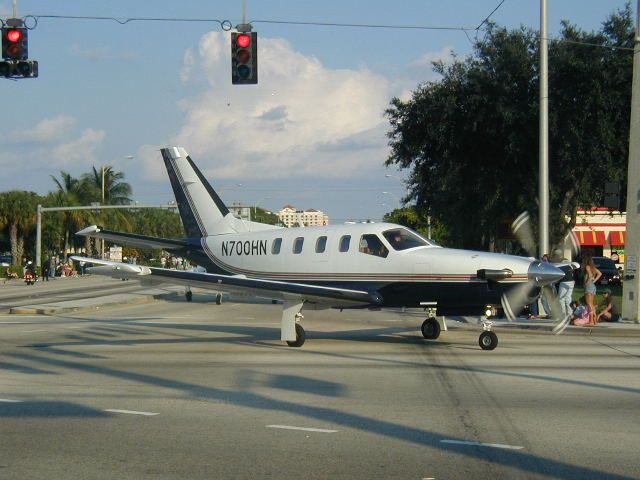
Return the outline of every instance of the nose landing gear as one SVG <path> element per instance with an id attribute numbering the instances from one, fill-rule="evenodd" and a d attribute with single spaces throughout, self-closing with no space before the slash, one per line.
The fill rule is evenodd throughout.
<path id="1" fill-rule="evenodd" d="M 497 347 L 498 343 L 498 337 L 491 329 L 493 322 L 489 321 L 489 320 L 485 318 L 481 320 L 484 331 L 480 334 L 479 339 L 479 346 L 484 350 L 493 350 Z"/>

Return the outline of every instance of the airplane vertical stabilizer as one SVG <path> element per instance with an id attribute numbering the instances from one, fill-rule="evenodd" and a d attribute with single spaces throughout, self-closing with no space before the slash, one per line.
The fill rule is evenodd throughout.
<path id="1" fill-rule="evenodd" d="M 245 230 L 229 210 L 182 147 L 168 147 L 160 149 L 176 199 L 179 210 L 187 236 L 193 238 L 224 233 L 230 233 Z"/>

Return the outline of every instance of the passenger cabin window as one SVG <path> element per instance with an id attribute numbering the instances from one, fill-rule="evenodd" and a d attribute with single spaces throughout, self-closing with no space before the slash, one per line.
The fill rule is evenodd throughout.
<path id="1" fill-rule="evenodd" d="M 341 237 L 339 244 L 339 251 L 342 252 L 348 252 L 349 249 L 351 236 L 349 235 L 345 235 Z"/>
<path id="2" fill-rule="evenodd" d="M 296 254 L 300 254 L 302 251 L 304 241 L 304 237 L 297 237 L 294 242 L 293 247 L 293 253 Z"/>
<path id="3" fill-rule="evenodd" d="M 428 242 L 409 230 L 399 228 L 384 231 L 383 235 L 393 248 L 399 251 L 422 246 L 428 245 Z"/>
<path id="4" fill-rule="evenodd" d="M 366 254 L 386 258 L 389 252 L 378 236 L 374 234 L 365 234 L 361 236 L 359 247 L 359 251 Z"/>
<path id="5" fill-rule="evenodd" d="M 272 246 L 271 253 L 275 255 L 280 253 L 282 241 L 282 238 L 277 238 L 273 240 Z"/>
<path id="6" fill-rule="evenodd" d="M 327 240 L 327 236 L 320 236 L 317 240 L 315 249 L 316 253 L 321 253 L 325 252 Z"/>

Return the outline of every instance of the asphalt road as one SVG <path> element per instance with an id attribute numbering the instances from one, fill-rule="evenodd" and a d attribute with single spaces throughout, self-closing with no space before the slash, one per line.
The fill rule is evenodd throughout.
<path id="1" fill-rule="evenodd" d="M 640 338 L 636 336 L 554 336 L 534 332 L 518 333 L 499 331 L 500 344 L 494 352 L 481 351 L 477 344 L 478 329 L 460 328 L 443 333 L 438 341 L 424 341 L 418 330 L 418 319 L 387 312 L 347 311 L 343 312 L 313 311 L 304 313 L 308 340 L 302 348 L 288 348 L 279 341 L 280 305 L 226 302 L 216 307 L 211 296 L 196 295 L 193 303 L 179 299 L 63 316 L 32 316 L 0 315 L 0 479 L 102 478 L 107 479 L 173 478 L 410 479 L 535 478 L 592 479 L 640 478 L 636 449 L 640 443 Z"/>

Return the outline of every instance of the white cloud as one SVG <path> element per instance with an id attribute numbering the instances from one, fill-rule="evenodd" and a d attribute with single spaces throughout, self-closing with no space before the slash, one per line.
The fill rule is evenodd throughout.
<path id="1" fill-rule="evenodd" d="M 197 160 L 202 169 L 217 177 L 252 178 L 277 177 L 283 175 L 285 168 L 287 176 L 304 175 L 336 176 L 366 171 L 367 166 L 380 166 L 387 155 L 386 120 L 383 115 L 391 96 L 389 80 L 366 69 L 329 69 L 316 58 L 297 53 L 287 41 L 281 39 L 259 38 L 259 85 L 231 86 L 228 34 L 213 32 L 203 36 L 196 52 L 191 50 L 185 54 L 181 78 L 192 94 L 179 102 L 185 113 L 185 123 L 171 142 L 185 147 Z"/>
<path id="2" fill-rule="evenodd" d="M 10 143 L 32 144 L 53 143 L 65 137 L 69 134 L 76 123 L 76 119 L 72 117 L 64 115 L 59 115 L 54 117 L 44 119 L 40 121 L 31 129 L 21 129 L 12 131 L 2 138 L 3 142 Z"/>
<path id="3" fill-rule="evenodd" d="M 431 52 L 427 52 L 413 62 L 411 66 L 417 66 L 419 67 L 426 66 L 430 68 L 432 67 L 432 63 L 438 61 L 450 62 L 454 58 L 453 47 L 447 46 L 438 51 Z"/>
<path id="4" fill-rule="evenodd" d="M 101 163 L 96 151 L 102 144 L 106 135 L 104 130 L 98 130 L 89 128 L 82 131 L 79 137 L 68 142 L 57 145 L 51 152 L 51 160 L 55 165 L 63 167 L 70 165 L 79 166 L 87 166 Z"/>

